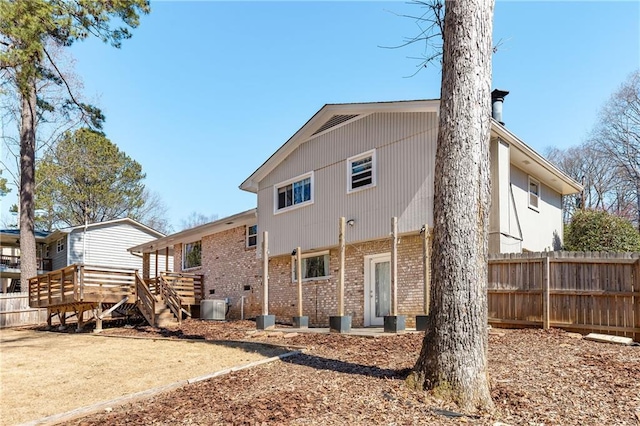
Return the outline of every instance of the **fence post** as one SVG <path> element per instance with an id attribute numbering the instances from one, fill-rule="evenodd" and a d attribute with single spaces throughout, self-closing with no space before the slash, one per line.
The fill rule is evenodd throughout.
<path id="1" fill-rule="evenodd" d="M 550 317 L 550 296 L 549 292 L 550 280 L 550 260 L 547 253 L 543 258 L 543 267 L 542 294 L 543 298 L 542 303 L 543 313 L 542 311 L 543 325 L 543 329 L 549 329 Z"/>

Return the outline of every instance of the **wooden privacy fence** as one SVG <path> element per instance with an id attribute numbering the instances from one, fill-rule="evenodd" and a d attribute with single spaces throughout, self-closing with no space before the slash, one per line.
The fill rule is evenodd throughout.
<path id="1" fill-rule="evenodd" d="M 497 325 L 554 327 L 581 332 L 600 332 L 631 337 L 640 341 L 640 253 L 545 252 L 533 253 L 490 255 L 489 262 L 488 308 L 490 324 Z"/>
<path id="2" fill-rule="evenodd" d="M 29 308 L 28 292 L 16 293 L 0 294 L 0 328 L 16 326 L 29 325 L 44 323 L 47 319 L 47 309 Z"/>

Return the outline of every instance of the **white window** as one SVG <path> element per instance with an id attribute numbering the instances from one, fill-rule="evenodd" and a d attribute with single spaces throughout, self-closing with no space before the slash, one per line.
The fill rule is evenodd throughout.
<path id="1" fill-rule="evenodd" d="M 58 239 L 56 243 L 56 252 L 59 253 L 63 251 L 64 251 L 65 247 L 64 242 L 64 238 L 60 238 L 62 239 Z"/>
<path id="2" fill-rule="evenodd" d="M 257 245 L 257 225 L 253 225 L 251 226 L 247 226 L 246 231 L 246 246 L 247 248 L 254 247 Z"/>
<path id="3" fill-rule="evenodd" d="M 372 150 L 347 159 L 347 193 L 350 193 L 359 190 L 376 186 L 376 159 L 375 150 Z"/>
<path id="4" fill-rule="evenodd" d="M 201 266 L 201 241 L 196 241 L 196 242 L 184 244 L 183 246 L 182 261 L 182 270 Z"/>
<path id="5" fill-rule="evenodd" d="M 274 213 L 299 207 L 313 203 L 313 172 L 311 172 L 281 183 L 274 186 Z"/>
<path id="6" fill-rule="evenodd" d="M 302 280 L 314 280 L 327 279 L 330 275 L 329 262 L 330 256 L 328 251 L 320 253 L 303 254 L 301 259 L 302 267 Z M 297 282 L 297 261 L 296 256 L 292 256 L 292 282 Z"/>
<path id="7" fill-rule="evenodd" d="M 539 207 L 540 193 L 540 186 L 539 181 L 529 176 L 529 190 L 528 188 L 529 196 L 529 207 L 537 211 L 538 211 Z"/>

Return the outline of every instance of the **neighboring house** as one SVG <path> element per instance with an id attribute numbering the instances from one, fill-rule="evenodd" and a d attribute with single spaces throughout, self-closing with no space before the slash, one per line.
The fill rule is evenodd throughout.
<path id="1" fill-rule="evenodd" d="M 254 316 L 259 313 L 261 298 L 261 269 L 256 255 L 257 233 L 256 224 L 257 219 L 255 208 L 247 211 L 192 228 L 132 247 L 129 251 L 144 256 L 144 278 L 154 277 L 151 256 L 163 253 L 168 253 L 173 256 L 173 271 L 203 275 L 203 299 L 226 299 L 229 307 L 228 318 L 240 318 L 245 315 Z"/>
<path id="2" fill-rule="evenodd" d="M 276 314 L 278 321 L 289 321 L 298 311 L 292 252 L 298 246 L 303 251 L 303 309 L 313 325 L 327 325 L 329 315 L 337 315 L 336 289 L 338 270 L 338 219 L 344 216 L 349 222 L 346 233 L 345 314 L 351 315 L 354 326 L 380 325 L 388 312 L 391 217 L 397 217 L 400 240 L 398 248 L 398 313 L 406 315 L 409 324 L 413 315 L 422 313 L 422 283 L 423 269 L 420 230 L 425 224 L 432 226 L 434 171 L 438 126 L 439 100 L 412 101 L 325 105 L 239 187 L 257 195 L 258 213 L 258 247 L 262 241 L 262 231 L 268 231 L 269 261 L 269 314 Z M 562 235 L 562 196 L 579 192 L 582 187 L 534 151 L 496 120 L 492 119 L 491 144 L 492 207 L 490 213 L 489 252 L 543 251 L 560 248 Z"/>
<path id="3" fill-rule="evenodd" d="M 20 231 L 17 229 L 4 229 L 0 231 L 0 293 L 14 292 L 19 288 L 20 270 L 20 254 L 19 241 Z M 47 272 L 52 270 L 52 261 L 48 249 L 47 238 L 50 233 L 41 231 L 35 231 L 37 266 L 38 274 Z"/>
<path id="4" fill-rule="evenodd" d="M 117 268 L 142 269 L 142 257 L 130 253 L 127 249 L 133 245 L 157 239 L 165 235 L 129 218 L 124 218 L 66 228 L 54 231 L 50 233 L 36 232 L 37 257 L 39 265 L 38 274 L 62 268 L 75 263 Z M 2 289 L 5 293 L 11 286 L 12 282 L 16 283 L 20 279 L 19 256 L 19 230 L 0 230 L 2 251 Z M 163 271 L 168 264 L 170 269 L 173 264 L 173 260 L 162 255 L 159 264 Z"/>

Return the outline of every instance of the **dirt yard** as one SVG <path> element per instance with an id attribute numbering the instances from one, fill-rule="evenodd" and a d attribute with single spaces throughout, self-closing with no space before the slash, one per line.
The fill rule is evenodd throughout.
<path id="1" fill-rule="evenodd" d="M 309 351 L 300 355 L 191 385 L 166 393 L 68 423 L 72 425 L 135 425 L 166 424 L 237 425 L 435 425 L 447 424 L 520 425 L 638 425 L 640 421 L 640 348 L 590 342 L 557 330 L 492 330 L 490 335 L 489 370 L 492 393 L 496 406 L 495 412 L 476 417 L 458 416 L 455 406 L 448 405 L 427 393 L 411 391 L 403 383 L 421 348 L 422 334 L 393 335 L 371 338 L 336 335 L 300 335 L 286 338 L 282 333 L 255 333 L 255 324 L 249 322 L 217 323 L 187 320 L 179 330 L 158 332 L 148 327 L 129 330 L 113 329 L 106 333 L 154 337 L 225 339 L 249 339 L 254 341 L 306 346 Z"/>
<path id="2" fill-rule="evenodd" d="M 59 333 L 19 329 L 1 329 L 0 334 L 0 424 L 7 425 L 25 422 L 129 394 L 188 379 L 284 353 L 284 349 L 255 344 L 238 344 L 206 342 L 202 340 L 137 339 L 101 336 L 89 334 Z"/>

